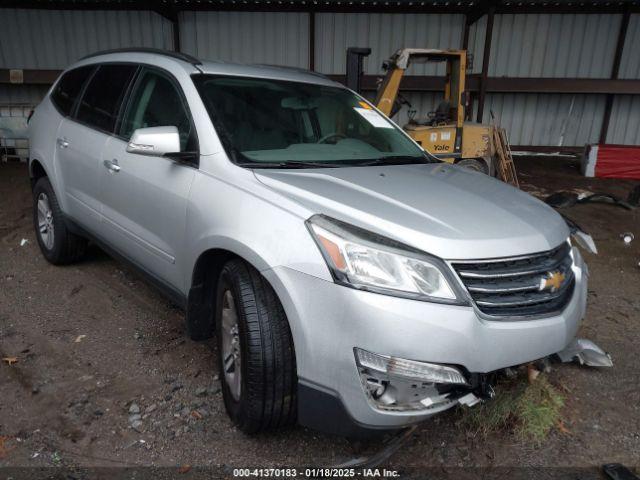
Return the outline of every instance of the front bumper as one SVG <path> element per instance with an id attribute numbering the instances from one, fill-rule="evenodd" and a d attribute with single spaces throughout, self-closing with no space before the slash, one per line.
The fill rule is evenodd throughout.
<path id="1" fill-rule="evenodd" d="M 290 322 L 295 348 L 298 375 L 303 391 L 310 388 L 337 397 L 353 422 L 365 428 L 392 429 L 418 422 L 452 406 L 455 402 L 436 408 L 414 411 L 381 411 L 371 404 L 364 390 L 354 358 L 354 347 L 401 358 L 464 367 L 468 372 L 487 373 L 539 359 L 563 350 L 574 337 L 585 311 L 587 290 L 586 267 L 579 252 L 574 248 L 575 289 L 573 296 L 561 313 L 545 318 L 511 321 L 507 319 L 489 320 L 474 307 L 439 304 L 400 298 L 351 289 L 284 267 L 279 267 L 262 272 L 277 292 Z M 307 406 L 299 402 L 301 414 Z"/>

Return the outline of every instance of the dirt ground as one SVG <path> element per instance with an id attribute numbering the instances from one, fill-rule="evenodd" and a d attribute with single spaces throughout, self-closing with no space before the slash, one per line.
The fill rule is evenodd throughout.
<path id="1" fill-rule="evenodd" d="M 40 254 L 31 224 L 31 199 L 26 165 L 0 163 L 0 357 L 17 357 L 16 363 L 0 362 L 0 467 L 108 467 L 153 465 L 170 467 L 213 466 L 228 474 L 233 467 L 328 466 L 380 449 L 380 441 L 358 442 L 322 435 L 299 427 L 249 438 L 234 428 L 224 412 L 215 366 L 215 342 L 194 343 L 185 336 L 183 315 L 132 271 L 94 247 L 82 263 L 66 267 L 51 266 Z M 600 370 L 563 365 L 553 369 L 549 380 L 561 387 L 566 398 L 564 413 L 566 431 L 554 430 L 544 445 L 532 445 L 505 433 L 484 438 L 474 437 L 455 424 L 460 413 L 448 412 L 422 424 L 407 443 L 385 466 L 403 471 L 479 466 L 502 467 L 529 466 L 538 470 L 538 478 L 553 478 L 553 467 L 588 467 L 592 473 L 602 463 L 619 462 L 635 468 L 640 465 L 640 247 L 640 210 L 630 211 L 610 205 L 590 204 L 563 210 L 594 237 L 599 255 L 584 254 L 590 268 L 589 309 L 579 335 L 592 339 L 613 356 L 614 369 Z M 526 157 L 517 161 L 523 188 L 540 196 L 567 188 L 611 193 L 626 197 L 634 182 L 583 178 L 575 161 L 566 158 Z M 627 247 L 620 238 L 622 232 L 633 232 L 637 238 Z M 129 416 L 140 409 L 140 425 L 132 429 Z"/>

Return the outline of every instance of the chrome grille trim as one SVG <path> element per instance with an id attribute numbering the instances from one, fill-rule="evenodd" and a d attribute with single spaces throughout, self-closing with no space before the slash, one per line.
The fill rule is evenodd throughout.
<path id="1" fill-rule="evenodd" d="M 526 256 L 474 261 L 453 261 L 451 264 L 479 309 L 487 315 L 500 317 L 509 316 L 527 317 L 544 315 L 559 311 L 566 305 L 572 296 L 575 280 L 572 268 L 573 262 L 570 252 L 572 247 L 566 242 L 552 250 Z M 559 290 L 541 290 L 542 279 L 552 272 L 559 272 L 565 276 Z"/>

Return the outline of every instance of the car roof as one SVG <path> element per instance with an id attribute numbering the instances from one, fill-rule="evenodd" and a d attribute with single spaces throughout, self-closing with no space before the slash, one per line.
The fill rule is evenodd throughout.
<path id="1" fill-rule="evenodd" d="M 82 58 L 74 67 L 91 64 L 107 62 L 130 62 L 154 65 L 165 68 L 171 71 L 176 68 L 183 69 L 189 74 L 199 74 L 226 75 L 300 82 L 330 86 L 345 87 L 340 84 L 321 74 L 300 68 L 272 65 L 260 65 L 244 64 L 222 61 L 202 61 L 190 55 L 171 51 L 147 48 L 129 48 L 97 52 Z"/>

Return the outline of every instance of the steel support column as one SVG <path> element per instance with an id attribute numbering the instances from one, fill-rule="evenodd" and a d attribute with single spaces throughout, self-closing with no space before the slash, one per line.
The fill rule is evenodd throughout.
<path id="1" fill-rule="evenodd" d="M 309 50 L 308 54 L 309 60 L 309 71 L 315 71 L 315 26 L 316 20 L 314 11 L 310 11 L 308 14 L 308 27 L 309 35 L 308 46 Z"/>
<path id="2" fill-rule="evenodd" d="M 611 77 L 612 80 L 618 80 L 619 71 L 630 19 L 630 9 L 627 9 L 623 15 L 620 26 L 612 68 Z M 599 140 L 600 145 L 606 143 L 611 116 L 614 99 L 614 94 L 608 94 L 607 96 Z"/>
<path id="3" fill-rule="evenodd" d="M 477 122 L 482 123 L 486 96 L 488 72 L 493 31 L 494 18 L 495 14 L 495 7 L 490 5 L 487 15 L 487 23 L 485 37 L 483 56 L 482 71 L 480 79 L 480 85 L 478 99 Z"/>

